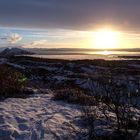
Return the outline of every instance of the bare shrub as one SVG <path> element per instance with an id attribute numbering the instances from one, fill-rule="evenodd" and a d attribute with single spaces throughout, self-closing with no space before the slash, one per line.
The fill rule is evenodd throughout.
<path id="1" fill-rule="evenodd" d="M 136 88 L 132 93 L 129 89 L 129 82 L 131 85 L 133 81 L 130 82 L 127 78 L 125 79 L 115 79 L 114 76 L 107 76 L 100 78 L 102 79 L 97 81 L 97 88 L 100 88 L 101 93 L 97 92 L 96 94 L 94 90 L 94 96 L 96 99 L 96 104 L 95 106 L 85 107 L 82 109 L 83 115 L 88 123 L 87 127 L 86 127 L 88 131 L 87 130 L 88 135 L 87 139 L 89 140 L 94 139 L 103 139 L 106 135 L 106 139 L 121 139 L 134 140 L 136 137 L 140 132 L 140 114 L 139 105 L 137 105 L 137 100 L 139 99 L 140 95 L 139 85 L 136 85 Z M 108 132 L 104 135 L 103 133 L 105 132 L 104 129 L 107 131 L 111 131 L 110 135 Z M 101 130 L 97 129 L 101 127 Z M 102 134 L 98 133 L 101 132 Z"/>
<path id="2" fill-rule="evenodd" d="M 96 106 L 86 106 L 82 107 L 82 118 L 84 122 L 84 124 L 87 130 L 88 130 L 87 133 L 87 139 L 89 140 L 94 140 L 92 139 L 97 140 L 98 140 L 98 135 L 96 127 L 98 122 L 99 117 L 100 117 L 98 113 L 98 107 Z"/>
<path id="3" fill-rule="evenodd" d="M 67 89 L 63 89 L 55 91 L 54 95 L 54 99 L 57 100 L 61 100 L 66 101 L 70 103 L 80 104 L 82 105 L 87 104 L 91 105 L 89 104 L 94 104 L 94 97 L 92 96 L 90 96 L 86 94 L 81 90 L 76 88 L 75 89 L 73 88 L 65 88 Z"/>
<path id="4" fill-rule="evenodd" d="M 1 98 L 6 97 L 17 96 L 21 92 L 23 91 L 26 79 L 22 74 L 14 69 L 4 65 L 0 65 L 0 96 Z"/>

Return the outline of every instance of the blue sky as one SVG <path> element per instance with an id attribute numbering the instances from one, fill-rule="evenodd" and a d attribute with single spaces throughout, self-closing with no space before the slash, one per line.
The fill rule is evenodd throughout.
<path id="1" fill-rule="evenodd" d="M 51 47 L 55 48 L 59 47 L 63 48 L 68 47 L 76 47 L 74 46 L 78 45 L 78 48 L 80 43 L 85 40 L 85 41 L 89 39 L 88 38 L 87 35 L 91 33 L 90 32 L 82 31 L 71 30 L 61 29 L 44 29 L 22 28 L 2 27 L 1 29 L 0 27 L 1 46 L 9 46 L 9 45 L 13 46 L 17 45 L 16 46 L 34 47 L 30 44 L 36 43 L 36 47 L 41 47 L 41 45 L 43 45 L 42 47 L 46 47 L 50 48 Z M 11 36 L 12 35 L 13 35 L 16 34 L 22 38 L 21 40 L 16 40 L 18 41 L 14 43 L 10 43 L 8 40 Z"/>

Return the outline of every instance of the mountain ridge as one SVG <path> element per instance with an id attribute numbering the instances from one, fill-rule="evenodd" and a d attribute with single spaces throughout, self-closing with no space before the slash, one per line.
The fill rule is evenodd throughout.
<path id="1" fill-rule="evenodd" d="M 5 48 L 4 50 L 0 52 L 0 56 L 3 57 L 9 57 L 17 55 L 30 55 L 35 53 L 28 51 L 27 51 L 23 49 L 17 48 Z"/>

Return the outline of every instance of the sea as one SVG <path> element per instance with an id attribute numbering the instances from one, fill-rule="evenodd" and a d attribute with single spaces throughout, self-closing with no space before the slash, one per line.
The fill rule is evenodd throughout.
<path id="1" fill-rule="evenodd" d="M 57 50 L 51 49 L 53 50 L 47 50 L 35 51 L 35 54 L 33 55 L 28 55 L 28 56 L 41 58 L 56 59 L 73 60 L 78 60 L 91 59 L 89 60 L 97 59 L 114 60 L 118 60 L 135 59 L 140 60 L 140 51 L 135 51 L 137 50 L 133 51 L 132 50 L 124 51 L 110 51 L 106 50 L 100 51 L 95 51 L 87 50 L 85 51 L 81 50 L 83 51 L 75 50 L 77 51 L 67 50 Z"/>

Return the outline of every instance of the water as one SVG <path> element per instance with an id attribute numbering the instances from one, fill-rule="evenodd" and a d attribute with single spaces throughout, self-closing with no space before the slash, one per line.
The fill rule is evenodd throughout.
<path id="1" fill-rule="evenodd" d="M 53 51 L 55 52 L 45 52 L 44 54 L 40 54 L 30 55 L 33 57 L 45 58 L 52 59 L 59 59 L 74 60 L 92 59 L 99 59 L 112 60 L 116 60 L 125 59 L 127 58 L 122 58 L 117 56 L 130 56 L 132 57 L 128 59 L 133 59 L 133 56 L 139 56 L 139 58 L 136 59 L 140 59 L 140 53 L 140 52 L 124 51 L 95 51 L 77 52 L 66 51 L 65 53 L 65 51 L 61 52 Z"/>

